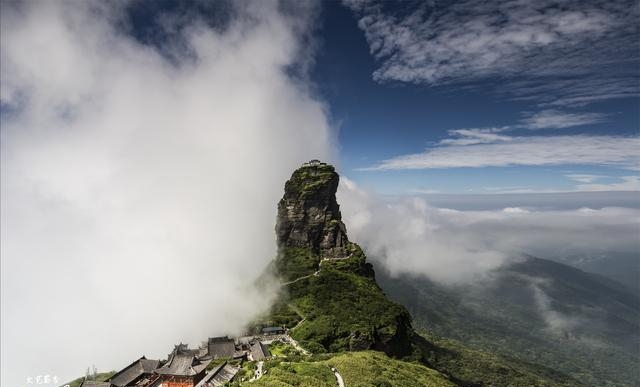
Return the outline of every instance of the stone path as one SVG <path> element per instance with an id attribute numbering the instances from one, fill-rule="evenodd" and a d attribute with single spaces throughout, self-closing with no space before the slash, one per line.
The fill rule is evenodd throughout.
<path id="1" fill-rule="evenodd" d="M 281 286 L 286 286 L 307 278 L 314 276 L 318 276 L 319 273 L 321 269 L 321 267 L 319 267 L 319 269 L 313 273 L 305 276 L 300 277 L 294 280 L 287 282 L 281 284 Z M 322 262 L 326 261 L 337 260 L 343 260 L 351 258 L 354 255 L 352 254 L 349 255 L 345 257 L 329 258 L 322 258 L 320 261 L 319 266 L 321 266 Z"/>
<path id="2" fill-rule="evenodd" d="M 300 346 L 298 342 L 290 336 L 287 336 L 287 340 L 292 346 L 303 354 L 303 355 L 310 356 L 311 354 L 309 351 Z"/>
<path id="3" fill-rule="evenodd" d="M 317 271 L 311 274 L 304 276 L 298 278 L 292 281 L 286 282 L 287 283 L 282 283 L 281 286 L 286 286 L 294 283 L 299 281 L 313 276 L 317 276 L 320 270 L 317 270 Z"/>
<path id="4" fill-rule="evenodd" d="M 334 375 L 336 378 L 337 383 L 339 387 L 345 387 L 345 384 L 343 379 L 339 372 L 338 372 L 336 368 L 333 368 L 331 369 L 334 374 Z"/>

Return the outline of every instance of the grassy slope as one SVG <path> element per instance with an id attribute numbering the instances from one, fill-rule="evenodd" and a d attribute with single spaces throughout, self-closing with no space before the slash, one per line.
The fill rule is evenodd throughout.
<path id="1" fill-rule="evenodd" d="M 270 322 L 288 321 L 290 327 L 299 323 L 290 334 L 315 354 L 327 351 L 333 353 L 354 350 L 354 331 L 371 338 L 395 334 L 398 319 L 405 319 L 409 330 L 402 344 L 405 351 L 400 357 L 406 360 L 421 359 L 427 364 L 451 376 L 458 384 L 468 386 L 508 386 L 573 387 L 581 385 L 578 381 L 558 372 L 513 358 L 507 358 L 469 349 L 454 341 L 447 341 L 431 338 L 427 341 L 414 334 L 410 328 L 410 318 L 404 307 L 390 301 L 377 285 L 372 268 L 357 245 L 353 245 L 353 256 L 344 260 L 319 260 L 298 248 L 287 252 L 294 262 L 302 262 L 309 257 L 317 264 L 307 266 L 306 271 L 298 271 L 300 264 L 293 265 L 298 275 L 308 276 L 320 269 L 318 273 L 286 286 L 289 294 L 274 309 L 268 318 Z M 303 375 L 296 377 L 289 375 L 298 373 L 295 368 L 283 370 L 278 367 L 274 369 L 281 383 L 284 378 L 292 378 L 291 382 L 309 383 L 314 378 L 308 373 L 321 371 L 309 365 L 310 369 Z M 416 364 L 391 359 L 381 354 L 382 358 L 377 358 L 377 362 L 389 362 L 409 369 Z M 395 379 L 389 373 L 379 377 L 377 382 L 382 383 L 381 378 L 388 378 L 391 384 Z M 348 354 L 348 359 L 360 359 L 357 352 Z M 350 375 L 350 370 L 345 369 L 342 376 Z M 354 363 L 355 369 L 366 369 Z M 298 357 L 294 360 L 298 363 L 303 359 Z M 280 264 L 280 268 L 290 266 Z"/>
<path id="2" fill-rule="evenodd" d="M 436 387 L 452 387 L 457 386 L 442 374 L 419 363 L 401 361 L 390 358 L 379 352 L 367 351 L 339 355 L 327 360 L 325 364 L 335 367 L 341 374 L 347 386 L 368 387 L 419 387 L 423 386 Z"/>
<path id="3" fill-rule="evenodd" d="M 550 368 L 512 358 L 508 358 L 491 353 L 471 349 L 455 341 L 425 336 L 429 340 L 423 340 L 421 345 L 427 361 L 432 367 L 448 375 L 459 384 L 463 386 L 481 387 L 488 386 L 523 387 L 575 387 L 584 386 L 578 380 Z"/>
<path id="4" fill-rule="evenodd" d="M 274 361 L 267 365 L 268 369 L 265 376 L 250 385 L 258 387 L 285 387 L 292 386 L 307 387 L 336 386 L 336 380 L 329 367 L 336 367 L 344 379 L 346 385 L 350 387 L 453 387 L 457 386 L 441 374 L 420 364 L 394 360 L 379 352 L 369 351 L 360 352 L 346 353 L 333 356 L 327 355 L 305 362 L 287 362 L 280 360 Z"/>
<path id="5" fill-rule="evenodd" d="M 408 333 L 410 317 L 405 308 L 387 299 L 374 280 L 372 268 L 365 262 L 365 258 L 357 245 L 352 245 L 352 258 L 341 260 L 326 260 L 319 263 L 321 269 L 317 274 L 288 285 L 289 304 L 306 319 L 292 331 L 292 336 L 315 351 L 322 350 L 332 352 L 374 348 L 398 355 L 406 356 L 412 353 L 411 343 Z"/>

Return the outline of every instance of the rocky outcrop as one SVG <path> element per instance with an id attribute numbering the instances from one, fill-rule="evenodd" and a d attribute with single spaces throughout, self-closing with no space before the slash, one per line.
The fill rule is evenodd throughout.
<path id="1" fill-rule="evenodd" d="M 297 169 L 286 183 L 284 195 L 278 205 L 278 215 L 276 229 L 279 253 L 274 262 L 275 272 L 286 287 L 287 296 L 285 309 L 295 304 L 295 315 L 304 316 L 304 321 L 291 331 L 292 337 L 307 345 L 333 352 L 345 351 L 378 350 L 397 357 L 407 357 L 413 354 L 411 318 L 406 309 L 388 299 L 375 281 L 375 273 L 361 248 L 355 243 L 349 241 L 336 198 L 339 177 L 333 166 L 318 162 L 310 162 Z"/>
<path id="2" fill-rule="evenodd" d="M 278 205 L 278 214 L 276 228 L 277 239 L 279 248 L 294 247 L 307 248 L 324 258 L 339 258 L 348 256 L 347 250 L 348 242 L 345 228 L 335 196 L 339 182 L 339 177 L 333 166 L 318 162 L 307 163 L 295 171 L 285 185 L 285 193 Z"/>

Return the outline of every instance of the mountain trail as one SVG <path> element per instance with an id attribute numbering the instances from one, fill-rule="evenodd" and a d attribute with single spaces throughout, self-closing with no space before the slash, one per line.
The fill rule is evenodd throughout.
<path id="1" fill-rule="evenodd" d="M 338 386 L 339 387 L 345 387 L 345 385 L 344 381 L 338 370 L 334 367 L 331 369 L 334 374 L 334 377 L 335 375 Z"/>
<path id="2" fill-rule="evenodd" d="M 319 274 L 320 270 L 319 268 L 318 270 L 311 274 L 297 278 L 297 279 L 284 283 L 281 284 L 281 286 L 286 286 L 297 282 L 304 279 L 309 278 L 313 276 L 317 276 Z"/>

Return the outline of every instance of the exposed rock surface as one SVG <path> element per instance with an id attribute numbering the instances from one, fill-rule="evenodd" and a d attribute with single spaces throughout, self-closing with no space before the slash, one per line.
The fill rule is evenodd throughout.
<path id="1" fill-rule="evenodd" d="M 397 357 L 411 356 L 414 349 L 411 340 L 414 333 L 411 327 L 411 317 L 405 308 L 388 300 L 376 283 L 374 269 L 366 260 L 365 254 L 357 244 L 349 242 L 336 198 L 339 177 L 333 166 L 318 162 L 307 163 L 295 171 L 285 185 L 284 197 L 279 202 L 276 230 L 279 252 L 275 262 L 276 273 L 287 288 L 288 296 L 287 303 L 296 306 L 297 313 L 306 319 L 292 331 L 292 336 L 303 343 L 332 352 L 347 350 L 355 351 L 375 349 Z"/>
<path id="2" fill-rule="evenodd" d="M 308 248 L 324 258 L 340 258 L 348 255 L 347 251 L 348 241 L 344 224 L 341 219 L 341 214 L 335 196 L 339 181 L 339 177 L 333 166 L 322 163 L 311 164 L 307 163 L 295 171 L 285 185 L 285 193 L 278 205 L 278 213 L 276 229 L 278 244 L 279 248 L 288 247 Z"/>

